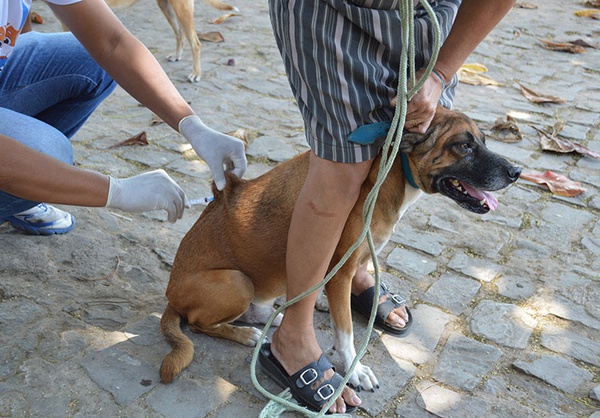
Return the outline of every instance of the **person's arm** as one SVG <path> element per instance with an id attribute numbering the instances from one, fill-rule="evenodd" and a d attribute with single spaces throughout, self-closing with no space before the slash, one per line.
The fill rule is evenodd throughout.
<path id="1" fill-rule="evenodd" d="M 434 68 L 445 84 L 449 83 L 460 67 L 479 44 L 489 34 L 508 12 L 516 0 L 497 0 L 491 1 L 463 0 L 460 7 L 450 32 L 439 52 L 438 58 Z M 421 89 L 412 99 L 408 105 L 405 128 L 412 132 L 425 133 L 435 113 L 439 98 L 442 92 L 442 85 L 437 76 L 432 74 Z M 414 121 L 419 122 L 416 126 Z"/>
<path id="2" fill-rule="evenodd" d="M 33 201 L 93 207 L 107 207 L 130 212 L 139 212 L 163 209 L 167 211 L 169 221 L 174 222 L 182 217 L 186 200 L 184 190 L 163 170 L 157 170 L 122 179 L 116 179 L 99 173 L 69 165 L 28 147 L 13 139 L 0 134 L 0 190 L 21 198 Z"/>
<path id="3" fill-rule="evenodd" d="M 15 140 L 0 134 L 0 190 L 27 200 L 85 206 L 99 207 L 106 205 L 109 189 L 109 177 L 101 174 L 66 164 L 49 156 L 30 148 Z"/>
<path id="4" fill-rule="evenodd" d="M 203 124 L 177 90 L 150 51 L 135 37 L 126 28 L 118 19 L 103 0 L 83 0 L 74 4 L 59 6 L 49 3 L 55 14 L 72 32 L 92 56 L 111 76 L 116 82 L 141 103 L 147 107 L 186 138 L 198 154 L 208 164 L 218 189 L 222 190 L 225 186 L 224 165 L 236 175 L 241 178 L 246 170 L 247 164 L 244 145 L 241 140 L 215 131 Z"/>
<path id="5" fill-rule="evenodd" d="M 114 80 L 137 100 L 156 114 L 170 126 L 177 131 L 179 121 L 185 117 L 195 113 L 178 92 L 155 58 L 143 44 L 125 28 L 103 0 L 84 0 L 73 4 L 60 6 L 51 3 L 47 4 L 66 27 L 74 34 L 98 64 L 108 72 Z"/>

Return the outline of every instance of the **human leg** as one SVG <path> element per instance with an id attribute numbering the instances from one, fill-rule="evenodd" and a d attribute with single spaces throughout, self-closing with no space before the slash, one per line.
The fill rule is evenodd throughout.
<path id="1" fill-rule="evenodd" d="M 67 139 L 74 135 L 95 109 L 114 89 L 116 84 L 93 60 L 71 33 L 45 34 L 30 32 L 20 36 L 11 56 L 0 73 L 0 101 L 3 107 L 0 111 L 1 120 L 12 122 L 3 124 L 0 133 L 17 140 L 28 146 L 69 164 L 73 164 L 72 147 Z M 33 234 L 51 234 L 68 232 L 74 227 L 74 219 L 70 214 L 53 207 L 15 197 L 0 191 L 0 219 Z"/>
<path id="2" fill-rule="evenodd" d="M 0 73 L 0 101 L 3 107 L 34 117 L 56 128 L 68 138 L 72 137 L 96 108 L 114 89 L 116 84 L 100 66 L 94 61 L 71 33 L 45 33 L 29 32 L 20 36 L 10 57 Z"/>
<path id="3" fill-rule="evenodd" d="M 74 228 L 75 220 L 69 213 L 42 203 L 20 198 L 0 190 L 0 222 L 8 221 L 15 227 L 31 234 L 41 234 L 48 235 L 67 232 Z M 68 164 L 73 164 L 72 147 L 67 137 L 51 126 L 32 117 L 25 115 L 0 107 L 0 120 L 5 121 L 0 127 L 0 134 L 4 135 Z"/>
<path id="4" fill-rule="evenodd" d="M 332 256 L 340 237 L 348 216 L 356 201 L 362 184 L 371 165 L 371 161 L 353 164 L 338 163 L 319 158 L 312 152 L 307 179 L 294 209 L 289 232 L 286 264 L 287 268 L 287 298 L 292 298 L 318 283 L 325 277 Z M 322 353 L 317 341 L 313 321 L 313 314 L 317 293 L 315 292 L 286 309 L 282 323 L 274 335 L 272 342 L 272 352 L 289 374 L 293 374 L 310 362 L 318 360 Z M 360 402 L 354 398 L 354 392 L 348 388 L 344 392 L 343 397 L 348 405 L 356 405 Z M 341 411 L 344 405 L 341 399 L 336 403 L 336 411 Z"/>

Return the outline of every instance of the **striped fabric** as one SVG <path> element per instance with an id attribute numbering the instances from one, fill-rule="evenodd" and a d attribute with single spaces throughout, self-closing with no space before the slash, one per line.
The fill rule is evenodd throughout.
<path id="1" fill-rule="evenodd" d="M 347 141 L 347 136 L 357 128 L 365 124 L 392 120 L 394 113 L 389 101 L 396 95 L 401 47 L 401 23 L 398 0 L 270 0 L 270 12 L 276 40 L 281 53 L 292 90 L 304 119 L 307 140 L 312 150 L 322 158 L 338 162 L 354 163 L 373 159 L 379 151 L 379 145 L 360 145 Z M 415 10 L 415 39 L 416 69 L 425 66 L 431 57 L 433 34 L 430 20 L 424 8 L 417 6 Z M 462 0 L 437 0 L 431 2 L 441 27 L 443 40 L 447 36 Z M 457 82 L 456 76 L 447 86 L 440 100 L 442 106 L 451 107 Z"/>

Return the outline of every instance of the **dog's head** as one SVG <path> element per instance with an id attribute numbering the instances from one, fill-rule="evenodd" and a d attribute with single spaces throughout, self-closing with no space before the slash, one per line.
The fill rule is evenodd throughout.
<path id="1" fill-rule="evenodd" d="M 504 188 L 516 181 L 522 170 L 499 155 L 486 148 L 484 136 L 472 120 L 462 113 L 438 107 L 435 118 L 425 134 L 408 133 L 403 135 L 400 148 L 407 155 L 413 176 L 418 186 L 426 193 L 440 193 L 452 199 L 462 207 L 476 213 L 483 214 L 496 209 L 499 201 L 489 192 Z"/>

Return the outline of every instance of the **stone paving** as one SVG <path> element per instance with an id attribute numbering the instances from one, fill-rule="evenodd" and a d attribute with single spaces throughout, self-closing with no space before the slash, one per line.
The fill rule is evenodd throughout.
<path id="1" fill-rule="evenodd" d="M 455 106 L 475 119 L 490 134 L 489 126 L 498 118 L 514 117 L 523 134 L 523 141 L 509 144 L 488 139 L 488 145 L 532 173 L 550 170 L 581 182 L 588 192 L 573 198 L 554 196 L 544 188 L 522 180 L 498 194 L 499 210 L 481 217 L 467 212 L 440 196 L 425 196 L 410 209 L 380 256 L 384 281 L 409 298 L 415 321 L 411 335 L 401 339 L 373 332 L 364 362 L 372 366 L 382 384 L 378 391 L 361 393 L 363 401 L 357 417 L 600 417 L 600 217 L 600 160 L 574 154 L 558 154 L 541 151 L 537 129 L 549 129 L 558 122 L 564 125 L 561 135 L 600 153 L 600 50 L 588 48 L 582 55 L 553 51 L 540 47 L 540 39 L 564 42 L 582 38 L 600 44 L 600 22 L 573 14 L 586 6 L 576 1 L 530 0 L 538 9 L 514 8 L 467 61 L 487 65 L 488 76 L 502 85 L 493 87 L 461 84 Z M 177 245 L 203 209 L 194 206 L 175 224 L 167 223 L 163 213 L 126 214 L 104 209 L 68 208 L 77 217 L 78 227 L 66 236 L 36 237 L 22 235 L 5 224 L 0 229 L 0 417 L 209 417 L 258 416 L 267 400 L 251 385 L 249 367 L 251 348 L 201 335 L 191 335 L 196 349 L 194 362 L 170 385 L 159 384 L 158 368 L 169 347 L 159 334 L 159 319 L 165 305 L 164 292 Z M 302 127 L 271 33 L 266 0 L 237 3 L 243 13 L 218 26 L 206 23 L 220 14 L 197 1 L 195 18 L 200 32 L 221 31 L 224 43 L 203 42 L 203 80 L 193 86 L 185 80 L 192 63 L 187 44 L 183 61 L 172 64 L 164 60 L 175 44 L 171 31 L 154 2 L 143 1 L 116 13 L 159 59 L 184 96 L 211 127 L 228 133 L 243 128 L 250 139 L 248 177 L 255 177 L 305 149 Z M 118 88 L 73 140 L 78 165 L 122 177 L 162 166 L 178 180 L 190 198 L 209 196 L 209 171 L 177 134 L 163 124 L 154 124 L 152 114 Z M 517 83 L 567 100 L 561 104 L 533 104 L 521 94 Z M 321 345 L 336 360 L 327 313 L 315 313 Z M 144 130 L 151 145 L 144 147 L 107 148 Z M 36 0 L 33 5 L 48 21 L 35 29 L 52 32 L 60 28 L 45 5 Z M 366 319 L 354 318 L 357 342 L 366 338 Z M 279 391 L 260 371 L 259 377 L 268 390 Z"/>

